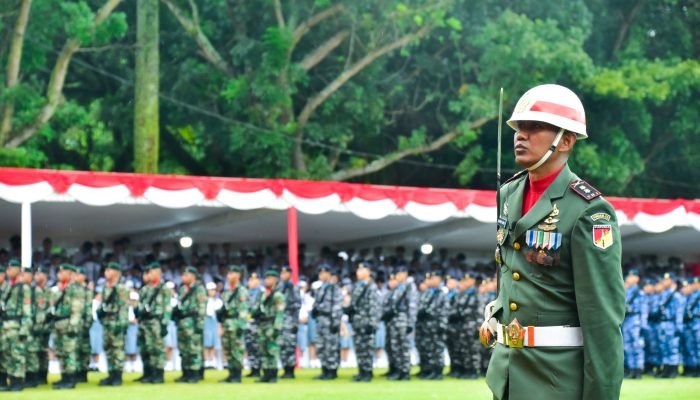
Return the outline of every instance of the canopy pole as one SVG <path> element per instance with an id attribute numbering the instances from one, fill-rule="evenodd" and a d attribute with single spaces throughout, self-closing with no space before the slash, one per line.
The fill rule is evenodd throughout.
<path id="1" fill-rule="evenodd" d="M 288 253 L 289 265 L 292 271 L 292 281 L 295 285 L 298 281 L 299 274 L 298 255 L 298 227 L 297 210 L 293 207 L 288 208 Z"/>
<path id="2" fill-rule="evenodd" d="M 21 265 L 24 267 L 31 267 L 32 263 L 32 233 L 31 210 L 31 203 L 26 202 L 21 204 Z"/>

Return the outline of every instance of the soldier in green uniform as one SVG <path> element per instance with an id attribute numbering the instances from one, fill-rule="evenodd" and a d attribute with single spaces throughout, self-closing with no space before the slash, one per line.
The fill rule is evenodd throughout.
<path id="1" fill-rule="evenodd" d="M 160 384 L 164 383 L 165 350 L 164 338 L 167 334 L 168 321 L 170 321 L 172 309 L 170 303 L 170 290 L 162 280 L 161 265 L 157 262 L 153 262 L 146 267 L 144 274 L 144 284 L 141 289 L 138 311 L 140 348 L 144 365 L 144 378 L 140 380 L 143 383 Z"/>
<path id="2" fill-rule="evenodd" d="M 182 276 L 182 285 L 178 293 L 179 303 L 173 311 L 173 318 L 177 324 L 178 347 L 180 352 L 183 375 L 175 382 L 196 383 L 203 379 L 202 367 L 203 349 L 203 325 L 206 312 L 207 295 L 203 286 L 197 282 L 197 269 L 191 266 L 186 268 Z"/>
<path id="3" fill-rule="evenodd" d="M 245 287 L 240 281 L 242 270 L 241 266 L 233 265 L 229 267 L 227 277 L 229 288 L 222 293 L 223 307 L 217 311 L 217 319 L 220 323 L 222 334 L 222 344 L 225 356 L 227 360 L 229 373 L 228 377 L 219 381 L 223 383 L 241 383 L 241 373 L 243 366 L 243 356 L 245 349 L 244 339 L 247 325 L 248 305 L 248 293 Z"/>
<path id="4" fill-rule="evenodd" d="M 58 274 L 58 283 L 52 290 L 51 297 L 50 318 L 53 322 L 54 348 L 61 367 L 61 380 L 53 384 L 53 389 L 74 389 L 76 382 L 76 374 L 78 370 L 77 350 L 78 342 L 81 336 L 85 296 L 77 283 L 73 282 L 72 275 L 78 269 L 72 264 L 60 264 Z"/>
<path id="5" fill-rule="evenodd" d="M 280 344 L 282 331 L 284 322 L 285 300 L 284 295 L 277 290 L 277 286 L 279 275 L 277 271 L 271 269 L 265 272 L 264 291 L 259 304 L 259 308 L 253 311 L 254 317 L 259 324 L 259 345 L 261 353 L 263 374 L 256 382 L 273 383 L 277 382 L 277 370 L 280 353 Z"/>
<path id="6" fill-rule="evenodd" d="M 31 267 L 20 268 L 20 263 L 16 260 L 10 260 L 6 272 L 8 286 L 2 296 L 2 320 L 0 350 L 4 355 L 4 369 L 9 379 L 9 386 L 1 387 L 0 391 L 9 391 L 16 392 L 22 390 L 26 371 L 26 343 L 31 333 L 32 321 L 31 298 L 31 287 L 25 283 L 20 274 L 21 270 L 31 272 Z"/>
<path id="7" fill-rule="evenodd" d="M 85 273 L 85 268 L 81 266 L 76 266 L 76 271 L 73 275 L 73 280 L 78 286 L 83 296 L 83 310 L 81 326 L 80 339 L 77 345 L 77 351 L 78 369 L 75 378 L 77 383 L 84 383 L 88 382 L 87 376 L 90 363 L 91 349 L 89 331 L 93 321 L 92 308 L 92 302 L 93 296 L 91 291 L 87 284 L 87 277 Z"/>
<path id="8" fill-rule="evenodd" d="M 526 170 L 509 179 L 500 189 L 500 213 L 498 221 L 496 261 L 499 265 L 498 298 L 487 305 L 481 332 L 482 342 L 495 338 L 496 342 L 487 373 L 487 382 L 496 399 L 619 399 L 623 374 L 623 346 L 621 328 L 625 312 L 625 296 L 621 267 L 621 240 L 614 209 L 595 189 L 570 171 L 567 162 L 576 142 L 587 137 L 584 108 L 576 94 L 560 85 L 542 85 L 529 90 L 518 102 L 508 123 L 514 130 L 515 162 Z"/>
<path id="9" fill-rule="evenodd" d="M 34 275 L 34 283 L 31 289 L 32 306 L 33 316 L 32 331 L 27 343 L 27 370 L 25 383 L 25 387 L 35 387 L 41 384 L 47 384 L 49 339 L 50 333 L 50 326 L 47 320 L 50 301 L 50 292 L 46 286 L 48 277 L 48 269 L 44 266 L 37 266 Z"/>
<path id="10" fill-rule="evenodd" d="M 104 334 L 104 347 L 107 358 L 109 376 L 99 381 L 99 386 L 122 386 L 122 376 L 125 354 L 125 337 L 128 324 L 128 313 L 129 289 L 120 281 L 121 275 L 121 265 L 115 262 L 109 262 L 105 270 L 106 281 L 103 288 L 101 305 L 97 311 L 97 316 L 103 326 Z"/>

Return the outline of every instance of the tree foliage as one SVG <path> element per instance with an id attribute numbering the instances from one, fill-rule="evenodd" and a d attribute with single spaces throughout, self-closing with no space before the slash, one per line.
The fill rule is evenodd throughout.
<path id="1" fill-rule="evenodd" d="M 700 2 L 696 0 L 574 0 L 563 2 L 528 0 L 259 0 L 160 0 L 160 173 L 351 180 L 376 183 L 493 188 L 498 89 L 506 89 L 505 110 L 511 110 L 521 93 L 535 84 L 553 82 L 567 85 L 579 93 L 586 107 L 590 140 L 577 144 L 573 163 L 580 174 L 609 195 L 696 197 L 700 172 L 698 113 L 700 98 Z M 136 28 L 136 2 L 122 2 L 102 19 L 96 18 L 107 0 L 32 0 L 17 84 L 0 86 L 0 108 L 13 107 L 12 123 L 4 144 L 36 124 L 37 131 L 19 144 L 0 149 L 0 165 L 133 171 L 133 113 Z M 14 0 L 0 6 L 0 66 L 9 66 L 12 35 L 23 0 Z M 60 95 L 51 97 L 53 69 L 69 42 L 75 46 Z M 508 151 L 502 156 L 506 173 L 517 170 Z M 50 103 L 56 107 L 49 119 L 36 119 Z"/>

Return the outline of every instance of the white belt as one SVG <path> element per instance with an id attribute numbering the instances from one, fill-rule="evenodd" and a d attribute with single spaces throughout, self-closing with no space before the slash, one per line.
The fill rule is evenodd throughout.
<path id="1" fill-rule="evenodd" d="M 522 339 L 522 347 L 583 347 L 583 342 L 582 331 L 580 327 L 558 326 L 537 327 L 529 326 L 522 326 L 519 332 L 515 332 L 516 336 L 519 333 Z M 513 341 L 509 339 L 509 327 L 498 323 L 497 326 L 497 342 L 510 347 L 521 347 L 517 345 L 512 345 Z"/>

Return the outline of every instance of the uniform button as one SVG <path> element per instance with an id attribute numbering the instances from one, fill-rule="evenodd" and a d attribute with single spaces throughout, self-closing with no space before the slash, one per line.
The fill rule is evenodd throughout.
<path id="1" fill-rule="evenodd" d="M 513 247 L 516 251 L 519 250 L 520 250 L 521 246 L 519 242 L 515 242 L 513 245 Z"/>
<path id="2" fill-rule="evenodd" d="M 520 274 L 517 272 L 513 272 L 512 276 L 513 280 L 518 281 L 520 280 Z"/>
<path id="3" fill-rule="evenodd" d="M 513 311 L 517 311 L 518 309 L 518 307 L 517 303 L 513 302 L 511 302 L 510 305 L 510 310 Z"/>

